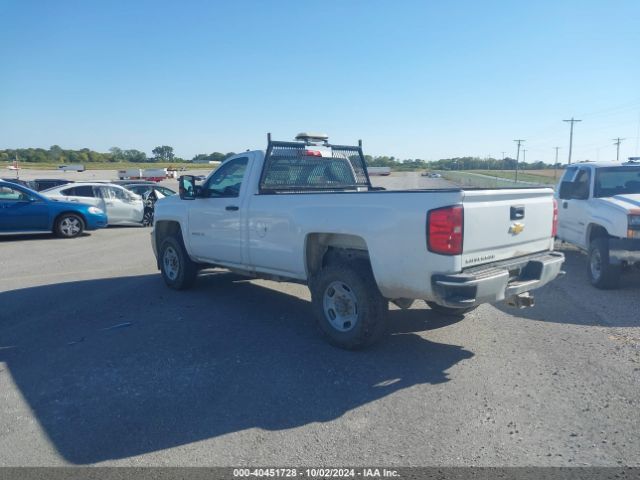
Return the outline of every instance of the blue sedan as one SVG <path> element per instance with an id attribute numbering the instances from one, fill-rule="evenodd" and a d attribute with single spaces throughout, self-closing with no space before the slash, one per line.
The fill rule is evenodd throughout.
<path id="1" fill-rule="evenodd" d="M 85 230 L 93 230 L 107 226 L 108 220 L 104 211 L 94 206 L 52 200 L 24 186 L 0 180 L 0 234 L 35 233 L 51 232 L 63 238 L 72 238 L 78 236 Z"/>

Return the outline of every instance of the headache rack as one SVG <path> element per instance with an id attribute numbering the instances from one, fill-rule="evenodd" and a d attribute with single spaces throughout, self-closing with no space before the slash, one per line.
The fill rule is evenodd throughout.
<path id="1" fill-rule="evenodd" d="M 265 194 L 316 192 L 357 191 L 366 191 L 372 189 L 362 150 L 362 143 L 360 140 L 357 146 L 332 145 L 325 141 L 321 143 L 312 143 L 308 141 L 273 141 L 268 133 L 268 146 L 260 179 L 259 192 Z"/>

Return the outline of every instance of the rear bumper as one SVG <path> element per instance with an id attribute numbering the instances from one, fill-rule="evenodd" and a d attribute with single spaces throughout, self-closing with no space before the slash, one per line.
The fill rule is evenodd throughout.
<path id="1" fill-rule="evenodd" d="M 609 238 L 609 251 L 610 262 L 616 264 L 621 264 L 625 263 L 629 264 L 640 263 L 640 239 L 627 239 Z"/>
<path id="2" fill-rule="evenodd" d="M 457 274 L 449 275 L 433 275 L 432 280 L 432 286 L 435 297 L 436 303 L 449 307 L 460 308 L 470 307 L 484 303 L 493 303 L 541 287 L 554 279 L 560 274 L 562 265 L 564 261 L 564 255 L 559 252 L 544 252 L 506 261 L 471 268 Z"/>

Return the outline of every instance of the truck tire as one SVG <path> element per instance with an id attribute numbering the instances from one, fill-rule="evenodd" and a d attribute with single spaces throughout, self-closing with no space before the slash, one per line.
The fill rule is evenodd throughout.
<path id="1" fill-rule="evenodd" d="M 614 289 L 619 286 L 621 271 L 621 267 L 610 263 L 609 247 L 608 238 L 601 237 L 593 240 L 590 245 L 588 253 L 588 262 L 587 267 L 589 278 L 593 286 L 600 289 Z"/>
<path id="2" fill-rule="evenodd" d="M 479 307 L 478 305 L 470 307 L 465 307 L 461 308 L 451 307 L 442 306 L 434 302 L 426 301 L 427 305 L 434 311 L 444 315 L 451 316 L 456 316 L 463 315 L 472 311 Z"/>
<path id="3" fill-rule="evenodd" d="M 55 220 L 54 232 L 58 237 L 65 238 L 73 238 L 78 236 L 84 231 L 84 221 L 79 215 L 72 213 L 63 213 Z"/>
<path id="4" fill-rule="evenodd" d="M 160 268 L 162 276 L 166 284 L 171 288 L 178 290 L 189 289 L 195 282 L 198 271 L 197 264 L 190 259 L 185 249 L 181 239 L 173 236 L 168 236 L 162 242 L 159 252 Z"/>
<path id="5" fill-rule="evenodd" d="M 321 270 L 311 283 L 310 287 L 312 299 L 312 305 L 319 327 L 329 342 L 337 347 L 350 350 L 360 349 L 373 344 L 385 334 L 387 323 L 388 302 L 379 291 L 370 267 L 364 260 L 342 264 L 330 264 Z"/>

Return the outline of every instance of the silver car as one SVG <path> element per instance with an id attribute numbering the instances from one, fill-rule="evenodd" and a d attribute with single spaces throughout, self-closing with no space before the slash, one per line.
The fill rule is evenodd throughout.
<path id="1" fill-rule="evenodd" d="M 109 225 L 121 225 L 134 224 L 141 225 L 144 213 L 144 206 L 142 197 L 118 185 L 106 183 L 88 183 L 82 182 L 58 186 L 40 193 L 54 200 L 58 200 L 81 203 L 95 206 L 106 212 Z"/>

